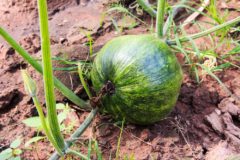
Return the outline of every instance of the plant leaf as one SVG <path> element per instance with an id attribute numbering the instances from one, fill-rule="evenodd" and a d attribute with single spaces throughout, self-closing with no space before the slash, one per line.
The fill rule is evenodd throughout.
<path id="1" fill-rule="evenodd" d="M 21 160 L 21 157 L 19 156 L 15 157 L 11 157 L 10 159 L 7 160 Z"/>
<path id="2" fill-rule="evenodd" d="M 11 158 L 12 154 L 12 149 L 10 148 L 8 148 L 4 150 L 0 153 L 0 159 L 2 160 L 6 160 L 10 158 Z"/>
<path id="3" fill-rule="evenodd" d="M 67 117 L 67 112 L 63 111 L 64 112 L 59 113 L 57 117 L 58 117 L 58 121 L 60 125 Z"/>
<path id="4" fill-rule="evenodd" d="M 14 148 L 14 149 L 20 146 L 20 145 L 22 141 L 22 139 L 21 138 L 17 138 L 17 139 L 13 141 L 10 145 L 10 148 Z"/>
<path id="5" fill-rule="evenodd" d="M 29 147 L 31 144 L 39 141 L 45 138 L 44 136 L 38 136 L 34 137 L 30 139 L 25 143 L 25 147 Z"/>
<path id="6" fill-rule="evenodd" d="M 22 121 L 25 125 L 32 128 L 36 128 L 40 130 L 42 130 L 42 127 L 41 122 L 39 117 L 31 117 L 29 118 L 28 118 Z"/>
<path id="7" fill-rule="evenodd" d="M 228 53 L 222 56 L 223 59 L 228 57 L 232 55 L 239 54 L 240 54 L 240 45 L 238 45 L 234 48 Z"/>
<path id="8" fill-rule="evenodd" d="M 231 66 L 231 63 L 227 62 L 227 63 L 222 64 L 215 67 L 210 70 L 212 71 L 216 71 L 228 68 Z"/>
<path id="9" fill-rule="evenodd" d="M 229 54 L 237 54 L 238 53 L 239 55 L 240 51 L 240 45 L 237 46 L 230 51 Z"/>
<path id="10" fill-rule="evenodd" d="M 62 110 L 66 109 L 66 105 L 62 103 L 57 103 L 56 106 L 57 111 L 58 110 Z"/>

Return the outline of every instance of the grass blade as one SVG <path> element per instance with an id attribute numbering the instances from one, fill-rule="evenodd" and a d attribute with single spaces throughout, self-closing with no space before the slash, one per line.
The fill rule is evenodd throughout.
<path id="1" fill-rule="evenodd" d="M 82 70 L 81 65 L 79 62 L 78 67 L 78 71 L 80 79 L 81 82 L 89 98 L 89 100 L 92 96 L 92 95 L 84 79 Z"/>
<path id="2" fill-rule="evenodd" d="M 225 27 L 226 27 L 236 24 L 238 22 L 240 22 L 240 16 L 234 19 L 224 23 L 220 25 L 218 25 L 207 30 L 203 31 L 202 32 L 190 35 L 187 37 L 183 37 L 179 38 L 180 42 L 186 42 L 190 40 L 191 39 L 196 39 L 207 35 L 214 32 L 219 30 Z M 175 39 L 173 40 L 169 40 L 166 42 L 170 45 L 174 45 L 176 44 L 176 40 Z"/>
<path id="3" fill-rule="evenodd" d="M 92 141 L 90 137 L 88 147 L 88 155 L 87 156 L 88 160 L 90 160 L 91 156 L 92 148 Z"/>
<path id="4" fill-rule="evenodd" d="M 122 122 L 120 130 L 120 134 L 118 140 L 117 147 L 116 156 L 116 160 L 120 159 L 119 158 L 120 147 L 121 141 L 123 130 L 124 122 L 125 124 L 125 118 Z"/>
<path id="5" fill-rule="evenodd" d="M 82 159 L 87 160 L 89 159 L 84 155 L 79 152 L 75 151 L 71 149 L 69 149 L 66 151 L 67 154 L 71 154 L 77 156 Z"/>

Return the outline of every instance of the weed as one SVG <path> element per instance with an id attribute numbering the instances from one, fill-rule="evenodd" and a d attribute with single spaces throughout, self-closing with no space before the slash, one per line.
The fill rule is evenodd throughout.
<path id="1" fill-rule="evenodd" d="M 3 160 L 21 160 L 20 155 L 22 154 L 22 150 L 19 148 L 22 142 L 22 139 L 19 137 L 11 143 L 9 147 L 10 148 L 8 148 L 4 150 L 0 153 L 0 159 Z"/>

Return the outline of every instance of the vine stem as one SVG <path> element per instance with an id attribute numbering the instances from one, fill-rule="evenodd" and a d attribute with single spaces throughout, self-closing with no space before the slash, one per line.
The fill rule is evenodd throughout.
<path id="1" fill-rule="evenodd" d="M 56 105 L 54 90 L 53 72 L 52 65 L 50 47 L 50 40 L 48 26 L 48 19 L 47 4 L 47 0 L 38 0 L 39 21 L 40 25 L 41 45 L 42 56 L 43 74 L 44 87 L 45 95 L 45 99 L 47 110 L 47 116 L 50 130 L 53 137 L 58 146 L 61 150 L 65 148 L 65 144 L 64 139 L 62 133 L 61 135 L 60 127 L 57 116 Z M 58 154 L 62 154 L 64 153 L 60 153 Z"/>
<path id="2" fill-rule="evenodd" d="M 179 41 L 182 42 L 186 42 L 190 40 L 191 39 L 195 39 L 205 36 L 221 29 L 232 25 L 237 23 L 240 22 L 240 16 L 236 18 L 224 23 L 211 28 L 207 30 L 203 31 L 199 33 L 194 34 L 184 37 L 179 38 Z M 176 40 L 174 39 L 172 40 L 167 40 L 167 44 L 170 45 L 176 45 Z"/>
<path id="3" fill-rule="evenodd" d="M 163 36 L 163 31 L 164 21 L 165 5 L 165 0 L 158 0 L 157 15 L 156 26 L 156 30 L 157 36 L 158 38 L 162 38 Z"/>
<path id="4" fill-rule="evenodd" d="M 156 17 L 157 12 L 152 8 L 147 0 L 137 0 L 138 4 L 147 12 L 153 17 Z"/>
<path id="5" fill-rule="evenodd" d="M 67 154 L 71 154 L 77 156 L 82 159 L 87 160 L 88 160 L 88 157 L 74 150 L 70 149 L 69 148 L 66 152 Z"/>
<path id="6" fill-rule="evenodd" d="M 93 120 L 97 114 L 99 110 L 99 108 L 97 107 L 95 108 L 90 112 L 88 116 L 75 132 L 71 135 L 70 139 L 66 141 L 66 145 L 64 150 L 62 151 L 66 153 L 67 153 L 66 151 L 71 147 L 78 138 L 78 137 L 82 135 L 82 134 L 90 124 Z M 57 160 L 61 157 L 60 156 L 56 151 L 55 153 L 53 153 L 51 157 L 50 156 L 49 160 Z"/>
<path id="7" fill-rule="evenodd" d="M 172 24 L 173 19 L 175 19 L 179 12 L 182 12 L 180 11 L 184 8 L 180 5 L 184 5 L 188 0 L 181 0 L 174 8 L 173 6 L 172 13 L 172 14 L 168 16 L 168 17 L 164 25 L 163 30 L 163 35 L 165 36 L 167 33 L 171 24 Z"/>

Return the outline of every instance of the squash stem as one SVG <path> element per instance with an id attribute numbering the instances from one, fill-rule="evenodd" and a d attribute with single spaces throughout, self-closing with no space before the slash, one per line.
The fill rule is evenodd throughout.
<path id="1" fill-rule="evenodd" d="M 168 17 L 164 25 L 163 30 L 163 35 L 165 36 L 167 33 L 169 29 L 172 24 L 173 18 L 174 20 L 177 15 L 181 10 L 183 8 L 182 5 L 186 3 L 188 0 L 181 0 L 180 3 L 173 7 L 172 12 L 172 14 L 168 16 Z"/>
<path id="2" fill-rule="evenodd" d="M 151 7 L 148 1 L 149 0 L 137 0 L 138 4 L 148 13 L 153 17 L 156 17 L 157 12 Z"/>
<path id="3" fill-rule="evenodd" d="M 226 27 L 228 27 L 237 23 L 240 22 L 240 16 L 234 19 L 224 23 L 211 28 L 207 30 L 203 31 L 199 33 L 194 34 L 187 36 L 179 38 L 179 41 L 182 42 L 186 42 L 190 40 L 191 39 L 195 39 L 200 38 L 207 35 L 217 31 Z M 167 44 L 170 45 L 176 45 L 176 40 L 174 39 L 172 40 L 167 40 Z"/>
<path id="4" fill-rule="evenodd" d="M 5 31 L 1 26 L 0 29 L 0 35 L 16 50 L 19 54 L 19 55 L 23 57 L 25 61 L 26 61 L 37 71 L 42 74 L 43 73 L 42 66 L 27 52 Z M 81 108 L 84 109 L 90 109 L 90 105 L 83 100 L 81 99 L 77 96 L 68 88 L 60 81 L 55 77 L 54 78 L 54 84 L 57 89 L 65 96 L 70 100 Z"/>
<path id="5" fill-rule="evenodd" d="M 74 142 L 79 138 L 77 137 L 81 136 L 86 129 L 91 123 L 97 114 L 99 110 L 99 108 L 97 107 L 95 108 L 90 112 L 88 116 L 75 132 L 71 135 L 70 139 L 66 141 L 66 146 L 64 150 L 62 151 L 65 152 L 74 144 Z M 58 160 L 60 157 L 58 153 L 56 152 L 54 153 L 53 153 L 51 157 L 50 156 L 49 160 Z"/>
<path id="6" fill-rule="evenodd" d="M 48 27 L 48 20 L 47 5 L 47 1 L 45 0 L 38 0 L 39 16 L 40 27 L 41 41 L 42 56 L 43 72 L 44 88 L 45 94 L 45 98 L 47 109 L 47 114 L 49 126 L 51 133 L 59 148 L 62 150 L 65 148 L 65 144 L 63 136 L 61 133 L 60 128 L 58 121 L 56 108 L 56 104 L 54 90 L 53 73 L 51 57 L 50 48 L 50 41 Z M 63 153 L 58 153 L 61 154 Z"/>
<path id="7" fill-rule="evenodd" d="M 163 34 L 164 36 L 167 33 L 168 29 L 171 24 L 172 19 L 174 19 L 178 13 L 179 13 L 181 8 L 183 8 L 183 6 L 182 5 L 186 3 L 189 0 L 181 0 L 181 2 L 174 7 L 172 12 L 172 16 L 169 15 L 167 20 L 165 24 L 164 23 Z M 157 13 L 157 11 L 152 8 L 148 1 L 149 0 L 137 0 L 138 4 L 148 13 L 153 17 L 156 17 Z"/>
<path id="8" fill-rule="evenodd" d="M 162 38 L 163 36 L 163 30 L 164 22 L 165 4 L 165 0 L 158 0 L 157 15 L 156 26 L 156 30 L 157 36 L 158 38 Z"/>

